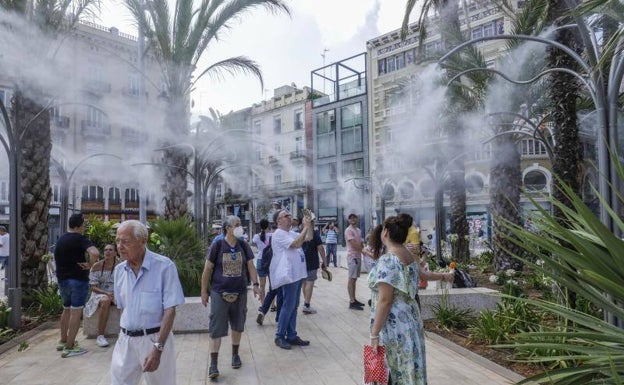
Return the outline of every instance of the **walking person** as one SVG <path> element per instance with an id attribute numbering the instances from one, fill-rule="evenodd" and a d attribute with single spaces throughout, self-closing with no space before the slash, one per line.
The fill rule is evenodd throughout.
<path id="1" fill-rule="evenodd" d="M 364 304 L 356 299 L 356 282 L 361 273 L 362 253 L 364 245 L 360 229 L 358 228 L 359 220 L 358 216 L 353 213 L 348 216 L 349 225 L 345 230 L 344 234 L 346 243 L 348 268 L 348 277 L 347 288 L 350 302 L 349 305 L 349 309 L 358 310 L 363 310 Z"/>
<path id="2" fill-rule="evenodd" d="M 87 319 L 92 316 L 99 307 L 100 311 L 98 317 L 98 334 L 96 340 L 96 344 L 100 347 L 108 347 L 109 343 L 105 336 L 106 327 L 109 316 L 111 305 L 115 305 L 114 292 L 114 281 L 113 277 L 114 269 L 117 263 L 116 245 L 112 244 L 106 244 L 104 248 L 104 259 L 97 262 L 92 266 L 89 276 L 89 283 L 91 286 L 91 296 L 87 302 L 84 309 L 84 315 Z"/>
<path id="3" fill-rule="evenodd" d="M 247 272 L 253 283 L 254 296 L 259 296 L 259 286 L 257 274 L 253 259 L 254 255 L 248 243 L 239 239 L 243 230 L 240 219 L 236 216 L 228 216 L 224 223 L 224 239 L 212 245 L 207 256 L 202 276 L 201 291 L 201 299 L 204 306 L 211 302 L 209 327 L 210 337 L 210 356 L 209 379 L 214 380 L 219 376 L 218 363 L 218 357 L 222 337 L 228 336 L 228 324 L 231 329 L 232 337 L 232 355 L 231 366 L 235 369 L 241 368 L 242 364 L 239 354 L 240 342 L 246 320 L 247 308 Z"/>
<path id="4" fill-rule="evenodd" d="M 254 235 L 252 241 L 256 246 L 258 250 L 256 258 L 256 270 L 258 275 L 259 283 L 260 298 L 260 302 L 263 303 L 264 301 L 266 290 L 266 284 L 268 273 L 268 271 L 265 271 L 262 267 L 262 257 L 263 251 L 270 243 L 270 238 L 272 234 L 269 231 L 268 233 L 269 223 L 267 219 L 260 219 L 260 226 L 261 232 Z"/>
<path id="5" fill-rule="evenodd" d="M 339 229 L 333 222 L 329 222 L 323 227 L 322 231 L 326 237 L 325 241 L 326 247 L 327 265 L 331 264 L 333 258 L 333 263 L 334 267 L 337 267 L 337 249 L 338 235 Z"/>
<path id="6" fill-rule="evenodd" d="M 57 347 L 57 351 L 62 351 L 61 356 L 65 358 L 85 354 L 87 350 L 78 346 L 76 338 L 79 329 L 83 311 L 89 292 L 89 270 L 97 261 L 99 257 L 99 251 L 88 238 L 83 235 L 84 229 L 84 220 L 82 214 L 73 214 L 68 220 L 69 230 L 58 239 L 54 252 L 56 267 L 56 274 L 63 305 L 63 309 L 60 319 L 60 341 Z M 89 254 L 89 262 L 85 258 L 85 254 Z"/>
<path id="7" fill-rule="evenodd" d="M 418 259 L 404 245 L 412 220 L 410 216 L 400 216 L 387 218 L 383 224 L 376 227 L 371 240 L 373 256 L 377 261 L 368 276 L 368 281 L 372 296 L 370 344 L 376 352 L 378 345 L 385 345 L 387 365 L 390 369 L 390 378 L 393 384 L 410 385 L 423 385 L 427 383 L 424 330 L 419 306 L 416 299 L 419 279 L 452 281 L 455 273 L 443 273 L 425 272 L 419 269 Z M 383 245 L 387 251 L 380 256 Z"/>
<path id="8" fill-rule="evenodd" d="M 314 314 L 318 311 L 311 306 L 311 302 L 313 291 L 315 281 L 318 279 L 318 270 L 320 266 L 324 271 L 327 267 L 327 261 L 322 241 L 318 230 L 313 230 L 313 240 L 304 242 L 302 246 L 305 255 L 307 275 L 303 283 L 303 287 L 304 305 L 302 311 L 305 314 Z M 319 256 L 320 255 L 321 259 L 319 262 Z"/>
<path id="9" fill-rule="evenodd" d="M 8 269 L 8 264 L 10 245 L 10 237 L 5 226 L 0 226 L 0 270 L 5 270 L 4 276 L 1 280 L 6 280 L 7 273 Z"/>
<path id="10" fill-rule="evenodd" d="M 304 241 L 312 239 L 313 235 L 311 216 L 309 212 L 305 214 L 302 221 L 303 227 L 300 233 L 291 231 L 292 219 L 291 213 L 285 209 L 275 212 L 274 221 L 278 227 L 272 237 L 273 259 L 270 268 L 270 278 L 273 289 L 281 289 L 282 295 L 282 304 L 279 312 L 275 343 L 279 347 L 283 349 L 291 349 L 292 345 L 299 346 L 308 346 L 310 342 L 299 337 L 296 330 L 297 312 L 303 279 L 307 277 L 305 256 L 301 247 Z"/>
<path id="11" fill-rule="evenodd" d="M 126 220 L 117 228 L 116 241 L 117 249 L 123 261 L 116 266 L 114 272 L 114 289 L 116 306 L 122 310 L 120 321 L 120 333 L 112 354 L 110 370 L 111 378 L 111 385 L 138 385 L 143 375 L 147 385 L 176 385 L 176 356 L 172 329 L 176 313 L 176 307 L 184 303 L 185 299 L 175 263 L 170 259 L 147 249 L 148 231 L 147 226 L 136 220 Z"/>

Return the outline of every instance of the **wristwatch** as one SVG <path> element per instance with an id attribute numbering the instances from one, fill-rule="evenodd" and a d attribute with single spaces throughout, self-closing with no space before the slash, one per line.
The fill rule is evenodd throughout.
<path id="1" fill-rule="evenodd" d="M 156 342 L 152 345 L 156 348 L 155 349 L 161 352 L 164 350 L 165 345 L 161 343 L 157 342 Z"/>

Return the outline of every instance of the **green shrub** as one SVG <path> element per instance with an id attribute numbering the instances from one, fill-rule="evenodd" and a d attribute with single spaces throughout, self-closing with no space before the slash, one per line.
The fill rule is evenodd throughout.
<path id="1" fill-rule="evenodd" d="M 32 291 L 32 305 L 36 314 L 43 316 L 58 315 L 63 311 L 62 300 L 58 292 L 58 287 L 56 283 L 53 283 L 41 289 L 36 289 Z"/>
<path id="2" fill-rule="evenodd" d="M 106 221 L 101 220 L 92 213 L 85 222 L 85 236 L 92 241 L 98 250 L 103 251 L 105 244 L 114 244 L 116 235 L 115 224 L 114 222 Z"/>
<path id="3" fill-rule="evenodd" d="M 490 310 L 485 310 L 478 315 L 473 325 L 468 328 L 470 335 L 469 340 L 477 342 L 482 342 L 486 344 L 495 344 L 507 340 L 508 334 L 506 328 L 502 327 L 500 320 L 497 316 L 496 313 Z"/>
<path id="4" fill-rule="evenodd" d="M 434 318 L 439 326 L 449 329 L 466 329 L 472 318 L 472 312 L 468 309 L 460 309 L 449 304 L 448 297 L 448 291 L 444 290 L 443 294 L 440 301 L 432 306 L 432 311 L 434 315 Z"/>
<path id="5" fill-rule="evenodd" d="M 201 276 L 205 261 L 205 248 L 202 240 L 196 236 L 194 225 L 186 218 L 175 220 L 168 220 L 160 219 L 150 224 L 153 231 L 150 237 L 148 244 L 149 249 L 172 259 L 176 264 L 184 292 L 186 296 L 199 296 L 201 289 Z"/>

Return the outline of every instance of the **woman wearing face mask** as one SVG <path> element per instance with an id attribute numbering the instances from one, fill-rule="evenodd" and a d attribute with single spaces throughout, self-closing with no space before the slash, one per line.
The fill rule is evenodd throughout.
<path id="1" fill-rule="evenodd" d="M 259 296 L 259 285 L 256 269 L 253 262 L 254 256 L 249 244 L 240 240 L 244 232 L 239 218 L 235 216 L 228 216 L 224 222 L 225 235 L 223 239 L 212 244 L 207 256 L 202 276 L 201 298 L 204 306 L 211 302 L 209 327 L 210 333 L 210 359 L 209 378 L 215 380 L 219 375 L 217 364 L 221 338 L 228 335 L 228 324 L 232 332 L 232 355 L 231 364 L 232 368 L 237 369 L 241 367 L 242 363 L 238 352 L 242 333 L 245 325 L 247 309 L 247 273 L 249 273 L 253 286 L 254 295 Z"/>

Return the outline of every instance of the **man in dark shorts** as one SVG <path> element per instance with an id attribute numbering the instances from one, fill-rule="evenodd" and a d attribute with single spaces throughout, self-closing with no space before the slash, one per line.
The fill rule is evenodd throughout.
<path id="1" fill-rule="evenodd" d="M 79 347 L 75 340 L 80 325 L 83 309 L 89 293 L 89 276 L 90 268 L 99 259 L 99 251 L 88 238 L 83 235 L 84 227 L 84 220 L 81 214 L 74 214 L 69 219 L 69 231 L 58 239 L 54 252 L 56 267 L 56 274 L 63 305 L 63 310 L 60 321 L 60 331 L 61 335 L 57 350 L 62 352 L 62 358 L 72 357 L 85 354 L 88 350 Z M 88 253 L 89 261 L 84 257 Z"/>

